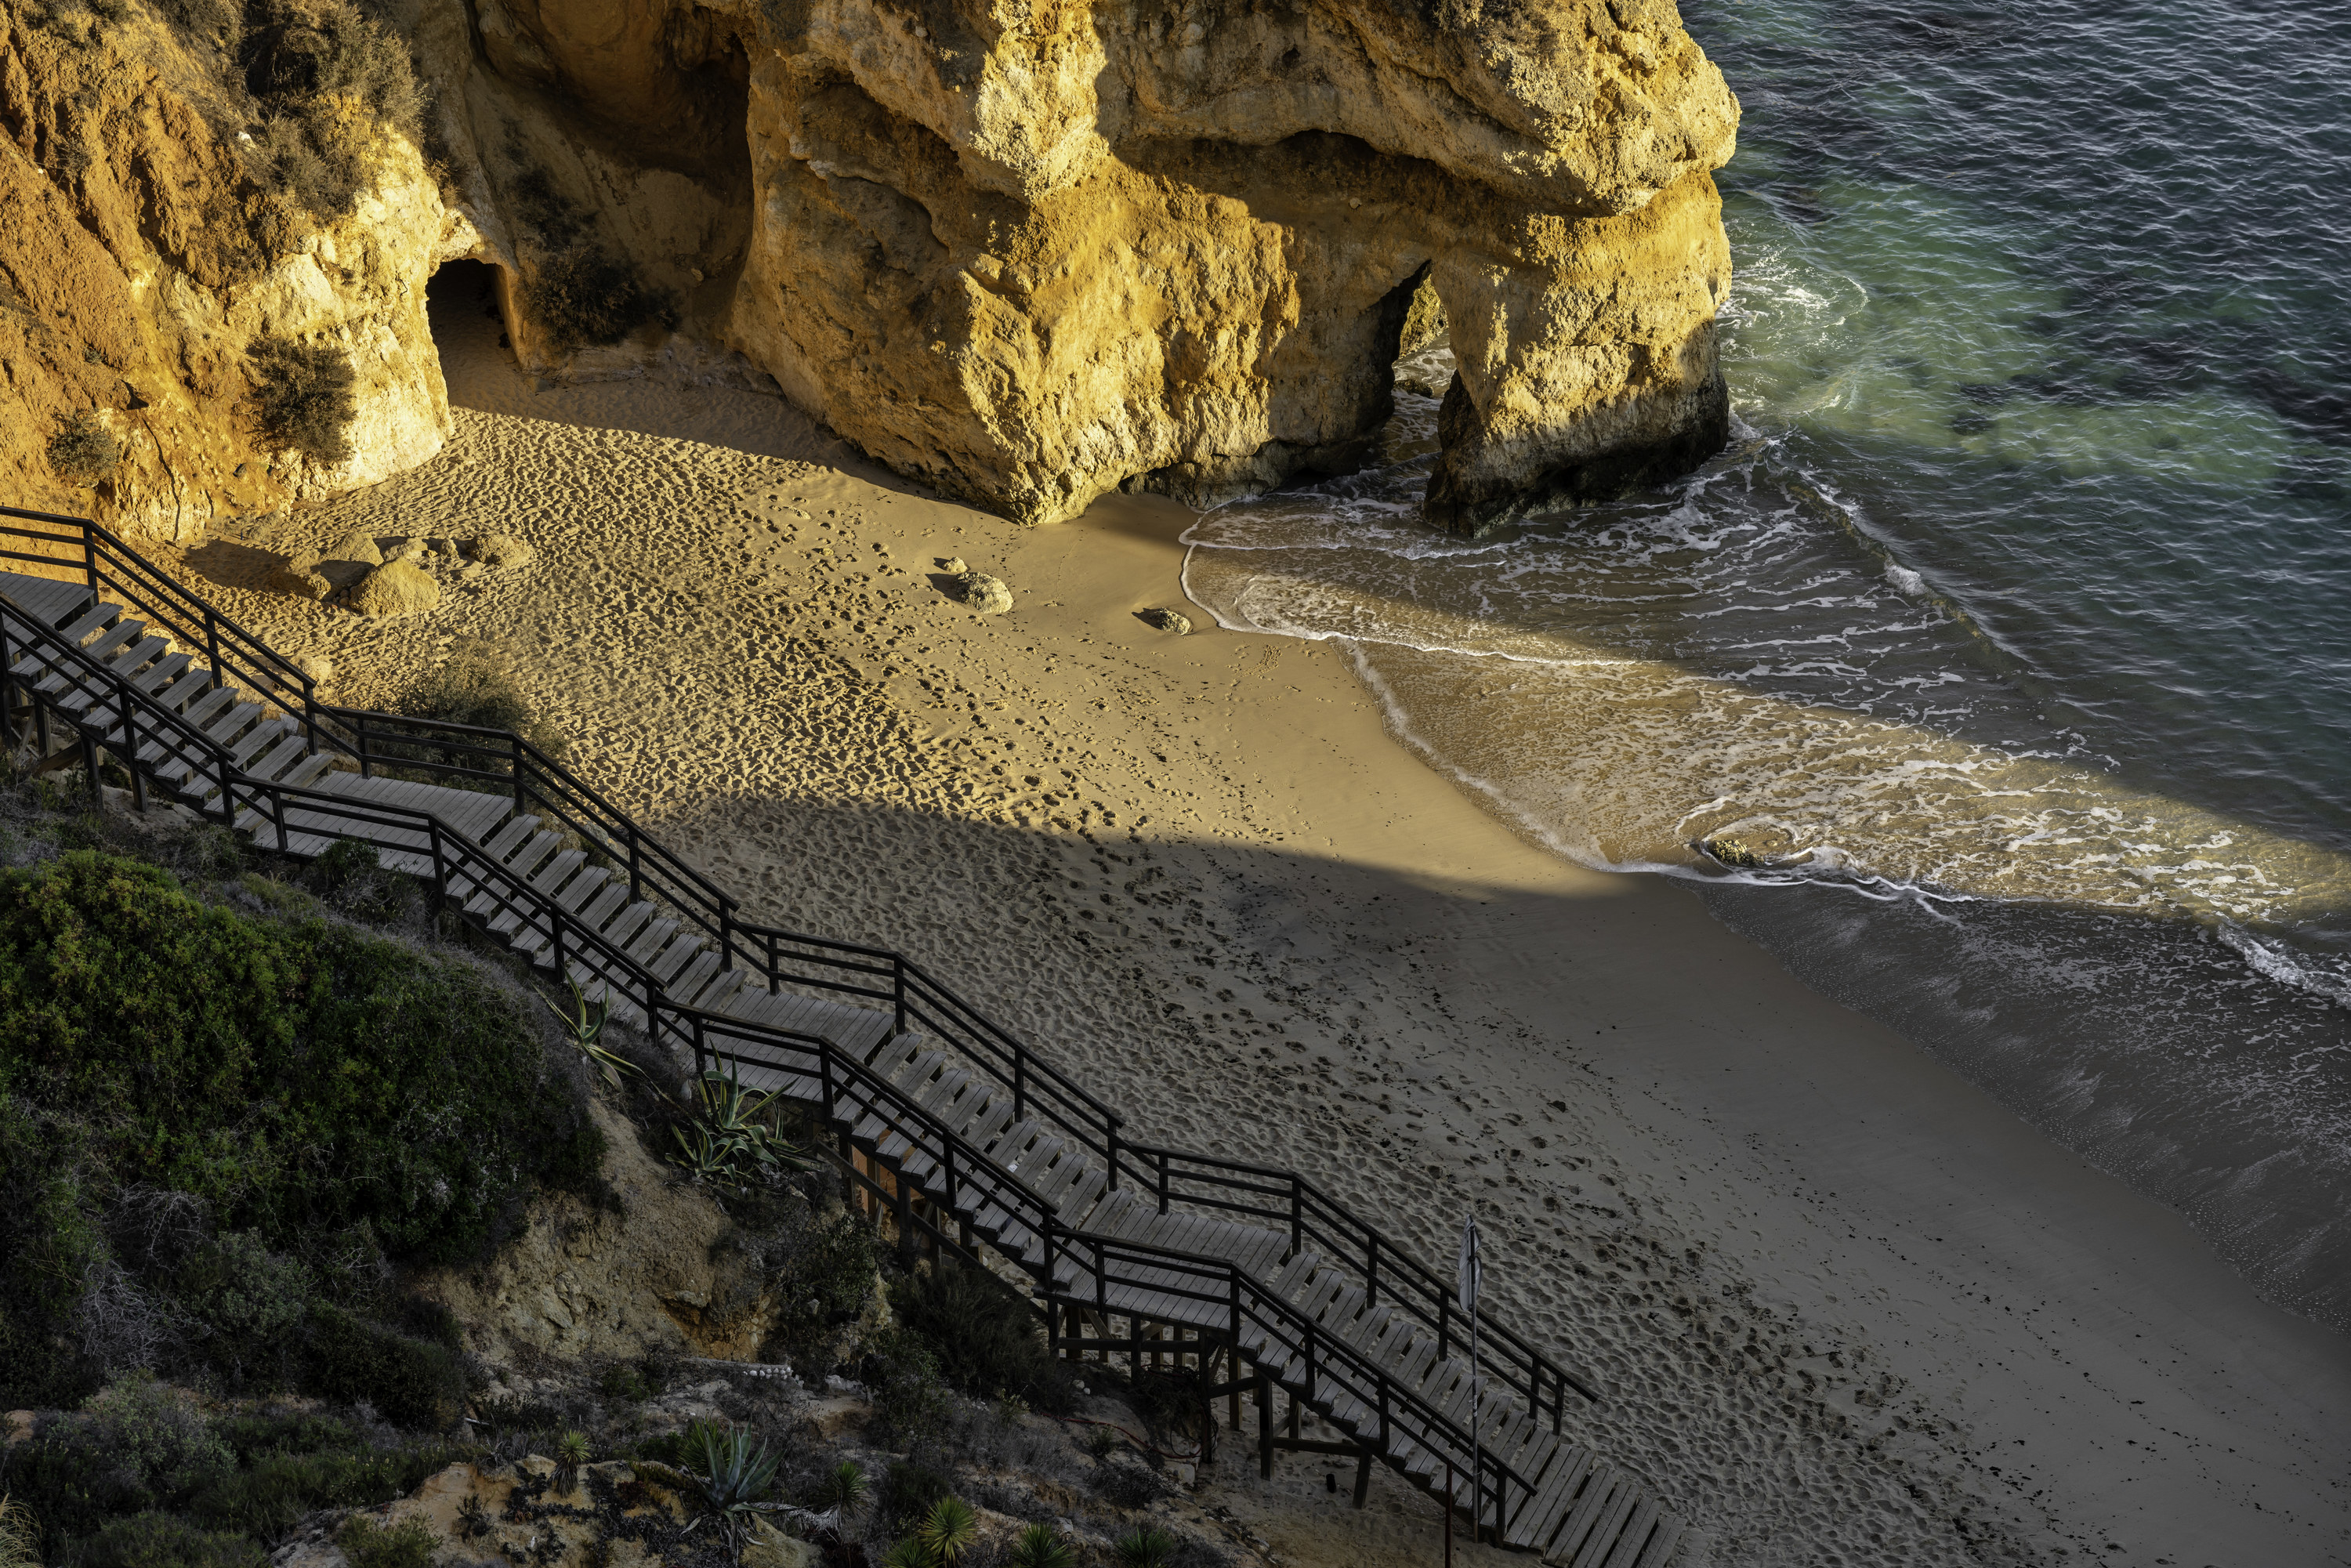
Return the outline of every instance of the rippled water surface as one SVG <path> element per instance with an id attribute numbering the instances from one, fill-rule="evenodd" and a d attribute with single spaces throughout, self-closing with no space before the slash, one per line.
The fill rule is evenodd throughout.
<path id="1" fill-rule="evenodd" d="M 1590 864 L 1694 875 L 1720 915 L 1768 944 L 1816 987 L 1887 1019 L 2090 1157 L 2182 1209 L 2272 1298 L 2351 1328 L 2351 323 L 2338 285 L 2351 246 L 2351 7 L 2276 4 L 1870 5 L 1691 0 L 1683 15 L 1742 97 L 1741 151 L 1720 179 L 1738 272 L 1726 349 L 1738 428 L 1730 450 L 1684 485 L 1474 544 L 1437 537 L 1416 521 L 1435 403 L 1405 392 L 1384 465 L 1351 479 L 1223 507 L 1196 526 L 1189 586 L 1228 624 L 1345 642 L 1402 732 L 1440 767 L 1561 852 Z M 1757 867 L 1726 870 L 1698 846 L 1711 841 Z M 1443 378 L 1441 350 L 1403 379 Z"/>

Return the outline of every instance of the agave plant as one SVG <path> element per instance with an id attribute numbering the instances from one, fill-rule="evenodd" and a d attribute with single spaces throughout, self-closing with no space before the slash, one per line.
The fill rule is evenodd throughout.
<path id="1" fill-rule="evenodd" d="M 575 979 L 569 982 L 572 1007 L 568 1013 L 543 995 L 539 998 L 610 1089 L 617 1092 L 622 1089 L 623 1075 L 640 1072 L 632 1063 L 601 1044 L 601 1033 L 610 1019 L 611 1007 L 608 996 L 590 1003 Z"/>
<path id="2" fill-rule="evenodd" d="M 1036 1523 L 1024 1529 L 1011 1544 L 1008 1558 L 1008 1568 L 1076 1568 L 1076 1554 L 1070 1542 L 1050 1523 Z"/>
<path id="3" fill-rule="evenodd" d="M 844 1460 L 828 1474 L 818 1489 L 817 1505 L 820 1507 L 832 1507 L 845 1511 L 853 1511 L 864 1501 L 869 1490 L 868 1479 L 862 1468 L 853 1460 Z"/>
<path id="4" fill-rule="evenodd" d="M 696 1420 L 684 1433 L 681 1453 L 686 1478 L 701 1495 L 705 1514 L 715 1519 L 731 1554 L 737 1557 L 757 1513 L 779 1511 L 783 1505 L 768 1501 L 778 1467 L 778 1457 L 745 1428 Z"/>
<path id="5" fill-rule="evenodd" d="M 978 1538 L 979 1521 L 975 1511 L 959 1499 L 949 1495 L 937 1500 L 914 1535 L 925 1549 L 935 1568 L 952 1568 Z"/>
<path id="6" fill-rule="evenodd" d="M 1113 1552 L 1120 1568 L 1164 1568 L 1175 1547 L 1175 1540 L 1163 1531 L 1152 1526 L 1142 1526 L 1115 1541 Z"/>
<path id="7" fill-rule="evenodd" d="M 938 1568 L 935 1561 L 916 1536 L 909 1535 L 897 1542 L 882 1560 L 882 1568 Z"/>
<path id="8" fill-rule="evenodd" d="M 556 1444 L 556 1459 L 559 1474 L 564 1490 L 568 1490 L 580 1469 L 589 1463 L 590 1456 L 590 1442 L 585 1433 L 575 1429 L 563 1432 Z"/>
<path id="9" fill-rule="evenodd" d="M 696 1084 L 697 1121 L 691 1128 L 673 1128 L 681 1155 L 676 1162 L 696 1180 L 729 1191 L 773 1182 L 785 1173 L 813 1169 L 814 1160 L 768 1124 L 767 1117 L 777 1096 L 747 1090 L 729 1066 L 728 1070 L 708 1069 Z"/>

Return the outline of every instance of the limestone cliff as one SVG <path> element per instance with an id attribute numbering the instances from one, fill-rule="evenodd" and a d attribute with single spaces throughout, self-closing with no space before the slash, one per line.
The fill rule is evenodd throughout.
<path id="1" fill-rule="evenodd" d="M 1727 419 L 1712 325 L 1730 273 L 1710 172 L 1730 155 L 1738 109 L 1667 0 L 1311 0 L 1290 6 L 1155 0 L 382 0 L 434 96 L 428 117 L 372 131 L 365 188 L 330 216 L 292 223 L 246 142 L 279 134 L 225 77 L 255 77 L 252 6 L 235 66 L 208 57 L 199 0 L 165 0 L 178 21 L 106 0 L 112 22 L 10 13 L 0 110 L 7 137 L 0 324 L 15 417 L 0 455 L 16 496 L 68 506 L 50 436 L 80 413 L 120 437 L 128 457 L 92 494 L 108 514 L 168 529 L 376 479 L 434 451 L 446 417 L 421 305 L 434 267 L 460 256 L 491 262 L 515 351 L 540 374 L 726 376 L 773 384 L 879 459 L 940 489 L 1028 521 L 1066 519 L 1113 486 L 1149 486 L 1197 504 L 1361 463 L 1388 411 L 1399 336 L 1439 304 L 1458 360 L 1426 502 L 1432 521 L 1476 532 L 1552 498 L 1595 497 L 1688 467 L 1719 444 Z M 360 378 L 342 453 L 289 447 L 260 419 L 282 341 L 343 355 Z M 297 32 L 348 0 L 255 0 Z"/>
<path id="2" fill-rule="evenodd" d="M 1293 7 L 1034 0 L 1026 6 L 927 0 L 779 0 L 748 15 L 644 0 L 578 7 L 514 0 L 496 16 L 539 80 L 602 108 L 642 138 L 661 135 L 721 57 L 747 75 L 749 230 L 719 330 L 800 402 L 891 466 L 1018 518 L 1060 520 L 1117 485 L 1135 482 L 1198 503 L 1358 463 L 1385 415 L 1400 326 L 1424 278 L 1442 302 L 1460 362 L 1427 509 L 1444 526 L 1476 530 L 1550 497 L 1597 495 L 1690 465 L 1719 444 L 1727 418 L 1712 328 L 1730 272 L 1710 171 L 1730 156 L 1737 105 L 1667 0 L 1569 0 L 1402 6 L 1331 0 Z"/>
<path id="3" fill-rule="evenodd" d="M 444 207 L 415 141 L 372 124 L 357 103 L 340 108 L 366 171 L 329 218 L 307 213 L 268 177 L 269 128 L 247 94 L 222 90 L 235 77 L 218 43 L 121 5 L 100 15 L 11 5 L 0 16 L 0 354 L 6 416 L 0 418 L 0 486 L 13 504 L 98 516 L 122 528 L 176 538 L 199 533 L 211 519 L 369 484 L 433 455 L 449 428 L 445 398 L 423 308 L 423 284 L 465 225 Z M 309 443 L 271 426 L 266 397 L 287 363 L 324 368 L 334 413 L 312 421 Z M 105 460 L 79 473 L 57 462 L 50 444 L 75 424 L 112 438 Z M 286 419 L 300 415 L 282 391 L 275 405 Z"/>

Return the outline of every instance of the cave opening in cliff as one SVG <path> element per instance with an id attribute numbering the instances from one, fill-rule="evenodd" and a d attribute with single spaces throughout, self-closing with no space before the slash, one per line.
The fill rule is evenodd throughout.
<path id="1" fill-rule="evenodd" d="M 516 363 L 506 311 L 509 297 L 501 267 L 480 260 L 463 258 L 445 262 L 427 282 L 427 311 L 435 349 L 452 401 L 464 402 L 468 369 Z"/>

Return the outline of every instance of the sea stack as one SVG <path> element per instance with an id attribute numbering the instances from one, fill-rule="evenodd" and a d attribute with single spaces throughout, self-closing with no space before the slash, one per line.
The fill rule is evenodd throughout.
<path id="1" fill-rule="evenodd" d="M 1576 0 L 1402 8 L 1336 0 L 1300 7 L 1042 5 L 995 22 L 952 8 L 819 0 L 753 58 L 749 110 L 757 206 L 733 336 L 803 404 L 893 466 L 1018 519 L 1060 521 L 1123 483 L 1205 506 L 1296 476 L 1357 467 L 1391 410 L 1390 372 L 1416 293 L 1428 287 L 1451 327 L 1461 369 L 1444 402 L 1443 454 L 1426 502 L 1432 521 L 1473 534 L 1552 498 L 1601 495 L 1692 466 L 1720 445 L 1727 418 L 1712 322 L 1731 273 L 1711 172 L 1733 152 L 1737 104 L 1670 5 Z"/>

